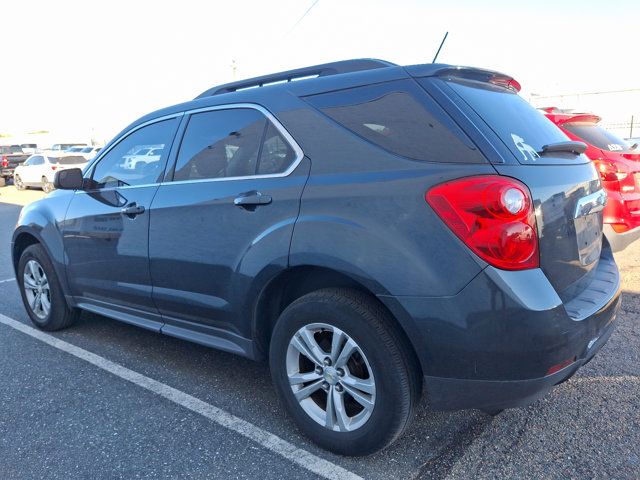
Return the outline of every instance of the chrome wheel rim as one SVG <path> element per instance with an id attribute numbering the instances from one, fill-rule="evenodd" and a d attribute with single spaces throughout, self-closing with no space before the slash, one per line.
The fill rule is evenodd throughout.
<path id="1" fill-rule="evenodd" d="M 47 277 L 41 265 L 35 260 L 29 260 L 25 266 L 23 277 L 23 284 L 27 301 L 32 312 L 40 319 L 46 319 L 51 310 L 51 296 L 49 284 Z"/>
<path id="2" fill-rule="evenodd" d="M 287 376 L 294 396 L 303 410 L 315 421 L 329 430 L 341 432 L 353 431 L 362 427 L 370 418 L 375 406 L 376 396 L 376 385 L 373 373 L 365 354 L 356 342 L 343 331 L 331 325 L 322 323 L 315 323 L 303 327 L 294 334 L 289 343 L 286 359 Z"/>
<path id="3" fill-rule="evenodd" d="M 14 179 L 15 185 L 18 189 L 22 188 L 22 181 L 20 177 L 19 176 L 15 176 Z"/>

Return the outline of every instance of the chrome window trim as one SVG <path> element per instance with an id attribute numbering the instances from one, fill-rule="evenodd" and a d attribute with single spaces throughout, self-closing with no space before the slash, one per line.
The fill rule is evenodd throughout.
<path id="1" fill-rule="evenodd" d="M 152 119 L 134 127 L 116 139 L 109 148 L 104 150 L 87 165 L 84 178 L 90 178 L 90 173 L 94 166 L 116 146 L 129 135 L 142 128 L 155 123 L 170 119 L 194 114 L 220 110 L 243 109 L 253 109 L 259 111 L 273 124 L 295 152 L 296 157 L 292 163 L 284 172 L 273 174 L 252 175 L 244 176 L 197 179 L 173 181 L 173 180 L 145 184 L 116 187 L 107 187 L 90 191 L 103 191 L 111 189 L 126 189 L 165 185 L 173 185 L 197 183 L 261 179 L 287 177 L 296 169 L 304 157 L 304 153 L 302 149 L 292 136 L 273 114 L 264 107 L 258 104 L 245 102 L 241 103 L 224 104 L 187 110 Z M 75 193 L 88 193 L 84 190 L 79 190 Z"/>
<path id="2" fill-rule="evenodd" d="M 304 153 L 302 149 L 291 135 L 286 129 L 277 119 L 274 115 L 261 105 L 252 103 L 232 103 L 199 108 L 185 111 L 184 115 L 190 115 L 194 114 L 220 110 L 243 109 L 253 109 L 258 111 L 264 115 L 275 127 L 295 152 L 296 157 L 289 167 L 285 171 L 274 174 L 260 174 L 243 176 L 195 179 L 172 181 L 164 181 L 159 184 L 164 185 L 211 182 L 245 180 L 272 178 L 281 178 L 289 176 L 298 166 L 304 157 Z"/>

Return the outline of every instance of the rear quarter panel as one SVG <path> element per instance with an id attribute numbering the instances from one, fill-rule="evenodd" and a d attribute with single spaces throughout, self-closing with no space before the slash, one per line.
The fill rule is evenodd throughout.
<path id="1" fill-rule="evenodd" d="M 431 186 L 453 178 L 496 172 L 490 164 L 446 164 L 415 161 L 391 154 L 362 140 L 313 110 L 303 109 L 281 113 L 280 118 L 298 141 L 311 161 L 311 173 L 303 194 L 300 214 L 294 230 L 290 255 L 291 266 L 316 265 L 331 268 L 357 279 L 375 294 L 433 296 L 452 295 L 461 290 L 484 266 L 448 229 L 426 203 L 424 195 Z"/>

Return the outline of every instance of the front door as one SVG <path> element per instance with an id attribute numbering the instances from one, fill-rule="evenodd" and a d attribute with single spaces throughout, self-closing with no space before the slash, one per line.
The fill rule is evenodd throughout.
<path id="1" fill-rule="evenodd" d="M 171 118 L 135 129 L 104 154 L 85 175 L 85 188 L 81 191 L 76 191 L 68 209 L 63 227 L 64 247 L 66 253 L 67 275 L 72 292 L 79 306 L 100 312 L 102 308 L 120 312 L 123 320 L 157 330 L 161 325 L 157 311 L 152 301 L 148 257 L 149 210 L 164 170 L 178 122 L 178 118 Z M 162 153 L 155 162 L 140 164 L 138 168 L 128 168 L 125 164 L 126 156 L 146 145 L 161 145 Z M 139 315 L 146 320 L 138 320 Z"/>
<path id="2" fill-rule="evenodd" d="M 288 134 L 267 112 L 257 108 L 227 108 L 192 114 L 189 118 L 174 170 L 173 180 L 161 185 L 152 203 L 149 245 L 151 275 L 153 282 L 153 297 L 165 321 L 164 332 L 207 343 L 206 338 L 201 335 L 249 337 L 248 321 L 251 317 L 251 306 L 246 301 L 257 278 L 271 275 L 287 266 L 289 246 L 303 188 L 308 176 L 310 164 Z M 234 351 L 233 344 L 222 341 L 215 346 Z"/>

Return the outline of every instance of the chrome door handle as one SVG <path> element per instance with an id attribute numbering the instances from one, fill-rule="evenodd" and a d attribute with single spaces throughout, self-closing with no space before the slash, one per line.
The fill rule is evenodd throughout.
<path id="1" fill-rule="evenodd" d="M 272 203 L 272 197 L 268 195 L 264 195 L 259 192 L 249 192 L 240 195 L 234 199 L 234 205 L 242 207 L 254 207 L 260 205 L 266 205 Z"/>
<path id="2" fill-rule="evenodd" d="M 121 213 L 128 216 L 132 218 L 145 212 L 145 207 L 134 203 L 128 206 L 121 209 Z"/>

